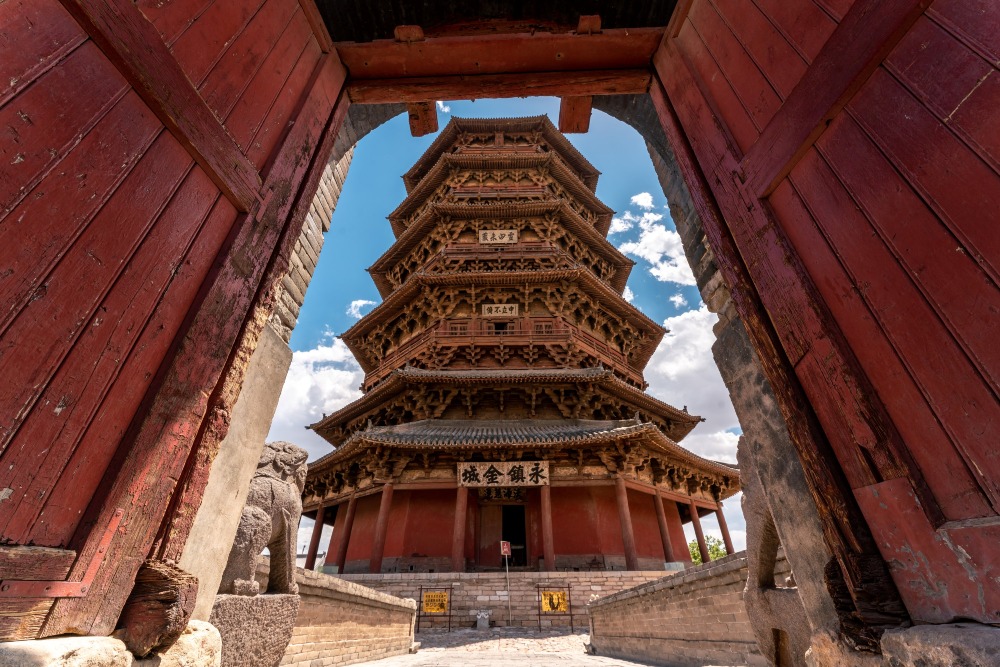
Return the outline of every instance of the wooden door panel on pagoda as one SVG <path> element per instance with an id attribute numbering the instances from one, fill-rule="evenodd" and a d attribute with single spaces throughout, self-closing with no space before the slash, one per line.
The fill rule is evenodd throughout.
<path id="1" fill-rule="evenodd" d="M 0 5 L 1 124 L 12 134 L 14 151 L 0 167 L 0 294 L 6 309 L 0 317 L 0 364 L 5 372 L 0 398 L 0 488 L 4 488 L 0 520 L 0 606 L 11 613 L 0 620 L 0 639 L 77 632 L 103 634 L 112 631 L 135 571 L 146 556 L 178 556 L 208 473 L 208 465 L 187 465 L 200 432 L 202 455 L 210 462 L 268 307 L 264 296 L 286 263 L 301 196 L 318 177 L 315 157 L 332 146 L 321 142 L 345 76 L 311 4 L 280 0 L 253 3 L 18 0 Z M 158 532 L 160 554 L 150 551 Z M 176 512 L 161 526 L 169 506 Z"/>
<path id="2" fill-rule="evenodd" d="M 995 71 L 1000 42 L 982 33 L 985 11 L 996 24 L 1000 10 L 948 1 L 750 3 L 744 0 L 694 0 L 685 16 L 676 16 L 654 61 L 659 79 L 651 94 L 683 163 L 699 204 L 708 239 L 762 357 L 775 348 L 786 361 L 767 365 L 803 454 L 822 514 L 856 545 L 833 544 L 850 584 L 862 588 L 856 563 L 878 548 L 913 619 L 934 623 L 964 616 L 994 623 L 1000 588 L 991 573 L 998 525 L 1000 463 L 994 445 L 1000 435 L 1000 357 L 991 336 L 1000 306 L 996 212 L 1000 203 L 1000 170 L 990 111 L 1000 103 Z M 795 407 L 810 404 L 822 431 L 815 430 Z M 839 487 L 845 502 L 837 507 L 821 489 Z M 939 596 L 926 594 L 947 581 Z"/>
<path id="3" fill-rule="evenodd" d="M 479 511 L 478 550 L 479 555 L 478 562 L 479 566 L 488 568 L 501 567 L 503 563 L 503 559 L 500 554 L 500 543 L 502 535 L 502 505 L 493 503 L 485 503 L 480 505 Z"/>

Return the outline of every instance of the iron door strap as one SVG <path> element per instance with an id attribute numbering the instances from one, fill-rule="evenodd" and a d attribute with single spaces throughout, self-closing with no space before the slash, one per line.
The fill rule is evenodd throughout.
<path id="1" fill-rule="evenodd" d="M 69 581 L 21 580 L 0 580 L 0 598 L 69 598 L 82 597 L 86 595 L 102 564 L 111 542 L 122 520 L 124 513 L 123 509 L 117 508 L 108 525 L 97 548 L 88 565 L 82 580 L 77 582 Z"/>

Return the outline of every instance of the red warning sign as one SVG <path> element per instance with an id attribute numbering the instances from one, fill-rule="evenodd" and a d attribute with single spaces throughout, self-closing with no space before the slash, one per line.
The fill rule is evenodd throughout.
<path id="1" fill-rule="evenodd" d="M 509 541 L 500 541 L 500 554 L 503 556 L 511 556 L 511 545 Z"/>

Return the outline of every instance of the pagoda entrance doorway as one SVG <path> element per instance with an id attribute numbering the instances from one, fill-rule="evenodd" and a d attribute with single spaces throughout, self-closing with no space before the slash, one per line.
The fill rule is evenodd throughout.
<path id="1" fill-rule="evenodd" d="M 502 505 L 502 540 L 511 543 L 511 553 L 509 565 L 513 567 L 522 567 L 527 565 L 527 557 L 525 505 Z"/>

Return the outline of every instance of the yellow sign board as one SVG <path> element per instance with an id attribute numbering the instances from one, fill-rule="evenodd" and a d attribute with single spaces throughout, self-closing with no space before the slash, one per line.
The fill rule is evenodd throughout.
<path id="1" fill-rule="evenodd" d="M 541 593 L 541 611 L 544 613 L 569 613 L 568 595 L 566 591 L 543 591 Z"/>
<path id="2" fill-rule="evenodd" d="M 423 593 L 422 606 L 423 613 L 447 613 L 448 605 L 448 591 L 428 591 Z"/>

